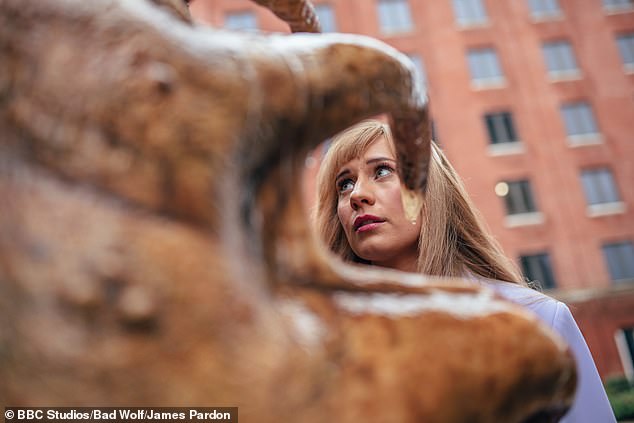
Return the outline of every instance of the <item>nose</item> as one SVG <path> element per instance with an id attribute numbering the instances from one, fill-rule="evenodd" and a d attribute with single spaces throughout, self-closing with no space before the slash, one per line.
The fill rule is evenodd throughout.
<path id="1" fill-rule="evenodd" d="M 356 182 L 353 190 L 350 195 L 350 204 L 353 210 L 357 210 L 364 205 L 373 205 L 375 201 L 374 193 L 371 182 L 363 179 L 364 178 L 359 178 Z"/>

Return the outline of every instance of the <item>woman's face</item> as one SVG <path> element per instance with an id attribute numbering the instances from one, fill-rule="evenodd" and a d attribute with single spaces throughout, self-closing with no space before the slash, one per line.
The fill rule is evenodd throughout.
<path id="1" fill-rule="evenodd" d="M 397 162 L 385 137 L 381 135 L 365 152 L 362 156 L 344 164 L 337 172 L 335 183 L 338 194 L 338 202 L 337 213 L 349 243 L 356 255 L 377 265 L 407 271 L 415 271 L 418 254 L 418 242 L 421 226 L 420 218 L 413 223 L 406 218 L 401 199 L 401 182 L 397 172 Z"/>

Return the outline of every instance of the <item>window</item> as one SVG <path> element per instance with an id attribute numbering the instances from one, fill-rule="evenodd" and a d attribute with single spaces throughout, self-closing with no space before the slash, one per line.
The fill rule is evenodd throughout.
<path id="1" fill-rule="evenodd" d="M 468 26 L 485 24 L 487 21 L 487 13 L 481 0 L 453 0 L 454 11 L 457 23 L 462 26 Z"/>
<path id="2" fill-rule="evenodd" d="M 522 255 L 520 259 L 523 275 L 530 281 L 538 281 L 543 289 L 552 289 L 556 287 L 555 279 L 554 279 L 550 257 L 548 253 L 538 253 L 540 254 L 526 255 Z"/>
<path id="3" fill-rule="evenodd" d="M 336 32 L 337 30 L 335 15 L 333 8 L 330 4 L 315 4 L 315 10 L 322 28 L 322 32 Z"/>
<path id="4" fill-rule="evenodd" d="M 597 136 L 598 132 L 597 127 L 592 110 L 589 104 L 585 102 L 575 102 L 562 105 L 560 111 L 564 121 L 568 137 L 575 137 L 593 135 Z"/>
<path id="5" fill-rule="evenodd" d="M 632 9 L 634 7 L 633 0 L 603 0 L 603 6 L 606 11 L 615 11 Z"/>
<path id="6" fill-rule="evenodd" d="M 538 19 L 550 17 L 557 17 L 561 15 L 561 11 L 559 5 L 558 0 L 529 0 L 529 6 L 531 13 L 532 17 Z"/>
<path id="7" fill-rule="evenodd" d="M 506 204 L 507 214 L 511 215 L 536 212 L 537 208 L 533 196 L 530 184 L 528 180 L 521 180 L 517 181 L 506 182 L 506 193 L 502 192 Z"/>
<path id="8" fill-rule="evenodd" d="M 628 70 L 634 70 L 634 33 L 629 33 L 617 36 L 617 43 L 620 55 L 624 65 Z"/>
<path id="9" fill-rule="evenodd" d="M 407 0 L 378 0 L 378 6 L 379 22 L 381 29 L 384 33 L 405 32 L 411 30 L 413 27 L 409 5 Z"/>
<path id="10" fill-rule="evenodd" d="M 620 200 L 616 185 L 611 171 L 606 168 L 597 168 L 599 169 L 583 170 L 581 176 L 582 182 L 587 202 L 590 205 L 605 203 L 619 202 Z"/>
<path id="11" fill-rule="evenodd" d="M 603 253 L 608 266 L 612 281 L 618 281 L 634 279 L 634 246 L 631 242 L 628 241 L 602 245 Z"/>
<path id="12" fill-rule="evenodd" d="M 426 73 L 423 61 L 420 55 L 416 54 L 407 54 L 407 55 L 414 64 L 421 78 L 422 83 L 425 85 L 427 84 L 427 80 Z"/>
<path id="13" fill-rule="evenodd" d="M 472 80 L 477 85 L 499 84 L 504 82 L 504 76 L 500 67 L 496 51 L 492 48 L 482 48 L 478 49 L 470 49 L 468 52 L 468 62 Z"/>
<path id="14" fill-rule="evenodd" d="M 615 340 L 624 371 L 626 376 L 630 381 L 634 379 L 634 327 L 628 327 L 617 330 L 615 334 Z"/>
<path id="15" fill-rule="evenodd" d="M 556 41 L 554 42 L 548 42 L 543 44 L 542 49 L 545 59 L 548 71 L 550 76 L 557 77 L 571 75 L 577 76 L 579 72 L 572 47 L 568 41 Z"/>
<path id="16" fill-rule="evenodd" d="M 230 12 L 225 17 L 225 21 L 224 28 L 232 30 L 245 30 L 250 31 L 257 30 L 258 28 L 257 20 L 255 14 L 251 12 Z"/>
<path id="17" fill-rule="evenodd" d="M 488 133 L 490 142 L 491 144 L 510 143 L 519 141 L 517 137 L 512 118 L 511 112 L 499 112 L 501 113 L 486 114 L 484 118 Z"/>
<path id="18" fill-rule="evenodd" d="M 528 180 L 518 180 L 507 182 L 499 182 L 495 187 L 495 194 L 503 198 L 506 208 L 505 226 L 511 228 L 542 224 L 544 221 L 544 215 L 538 211 L 532 192 L 530 184 Z"/>

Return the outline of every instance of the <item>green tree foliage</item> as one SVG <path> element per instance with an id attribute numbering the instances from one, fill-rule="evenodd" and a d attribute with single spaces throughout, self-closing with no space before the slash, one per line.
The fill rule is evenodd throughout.
<path id="1" fill-rule="evenodd" d="M 624 376 L 619 376 L 615 377 L 612 377 L 606 380 L 605 385 L 606 391 L 617 420 L 620 421 L 634 419 L 634 387 Z"/>

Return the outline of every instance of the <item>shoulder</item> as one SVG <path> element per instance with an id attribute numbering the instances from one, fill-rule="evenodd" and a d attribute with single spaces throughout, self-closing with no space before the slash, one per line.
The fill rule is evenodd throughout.
<path id="1" fill-rule="evenodd" d="M 560 321 L 569 321 L 568 317 L 572 320 L 572 314 L 565 304 L 540 292 L 523 285 L 499 281 L 487 280 L 486 285 L 504 298 L 523 307 L 536 315 L 543 322 L 557 331 Z"/>
<path id="2" fill-rule="evenodd" d="M 566 304 L 540 292 L 525 286 L 517 284 L 499 281 L 487 281 L 487 286 L 506 299 L 523 307 L 537 316 L 540 320 L 551 328 L 570 343 L 572 340 L 583 339 L 583 338 L 570 310 Z"/>

